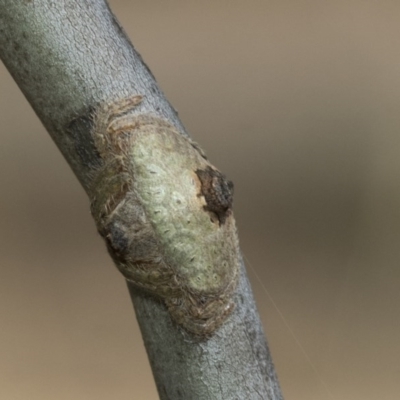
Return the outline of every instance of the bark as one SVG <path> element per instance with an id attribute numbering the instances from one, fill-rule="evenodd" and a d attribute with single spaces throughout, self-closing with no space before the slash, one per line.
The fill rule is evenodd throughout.
<path id="1" fill-rule="evenodd" d="M 4 63 L 68 162 L 84 188 L 88 190 L 92 170 L 98 166 L 100 161 L 91 137 L 91 113 L 97 104 L 126 96 L 145 95 L 141 111 L 158 115 L 170 121 L 183 135 L 187 134 L 179 120 L 176 113 L 158 87 L 153 76 L 131 44 L 104 0 L 0 0 L 0 56 Z M 128 285 L 161 399 L 262 399 L 277 400 L 282 398 L 274 368 L 243 263 L 238 290 L 235 295 L 236 308 L 233 314 L 210 340 L 198 340 L 185 333 L 172 322 L 163 304 L 156 299 L 137 290 L 132 284 Z"/>

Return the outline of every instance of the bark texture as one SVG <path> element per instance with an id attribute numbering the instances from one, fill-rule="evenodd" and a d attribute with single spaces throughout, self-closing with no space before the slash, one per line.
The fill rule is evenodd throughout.
<path id="1" fill-rule="evenodd" d="M 104 0 L 0 0 L 0 54 L 1 58 L 68 162 L 84 188 L 88 192 L 92 171 L 101 163 L 90 133 L 92 123 L 90 116 L 96 105 L 118 98 L 139 95 L 143 95 L 144 99 L 137 111 L 155 114 L 170 121 L 182 134 L 186 133 L 175 112 L 158 87 L 153 76 L 131 44 Z M 225 325 L 209 340 L 196 340 L 172 323 L 165 306 L 154 298 L 128 284 L 161 399 L 222 399 L 247 399 L 280 400 L 282 396 L 243 263 L 242 264 L 239 286 L 234 298 L 236 309 Z"/>

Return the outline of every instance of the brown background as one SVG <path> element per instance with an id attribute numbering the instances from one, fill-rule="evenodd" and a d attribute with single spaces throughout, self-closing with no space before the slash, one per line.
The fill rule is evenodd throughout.
<path id="1" fill-rule="evenodd" d="M 396 400 L 400 392 L 400 291 L 400 189 L 399 184 L 400 2 L 387 0 L 287 1 L 133 1 L 113 0 L 110 4 L 192 135 L 206 150 L 212 161 L 236 183 L 235 208 L 243 250 L 286 400 Z M 87 198 L 69 168 L 3 66 L 0 66 L 0 120 L 2 145 L 0 149 L 0 267 L 0 399 L 14 400 L 81 399 L 158 399 L 125 283 L 111 262 L 90 218 Z"/>

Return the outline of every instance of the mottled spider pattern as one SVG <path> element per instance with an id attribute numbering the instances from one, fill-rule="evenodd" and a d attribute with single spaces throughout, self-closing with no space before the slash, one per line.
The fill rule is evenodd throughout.
<path id="1" fill-rule="evenodd" d="M 131 112 L 142 100 L 141 95 L 119 100 L 108 105 L 100 106 L 94 117 L 93 139 L 104 165 L 94 172 L 90 193 L 91 208 L 98 230 L 105 240 L 109 251 L 119 269 L 126 278 L 137 286 L 162 299 L 166 305 L 173 320 L 187 331 L 198 336 L 209 337 L 221 326 L 234 308 L 232 297 L 238 281 L 239 259 L 238 241 L 232 209 L 232 183 L 209 162 L 197 144 L 179 133 L 174 126 L 162 119 L 148 114 L 134 116 Z"/>

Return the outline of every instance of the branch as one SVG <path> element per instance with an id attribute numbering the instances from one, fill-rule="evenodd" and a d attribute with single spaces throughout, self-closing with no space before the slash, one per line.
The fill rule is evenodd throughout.
<path id="1" fill-rule="evenodd" d="M 4 63 L 68 162 L 89 196 L 93 174 L 102 162 L 92 136 L 92 114 L 99 104 L 107 104 L 117 98 L 132 98 L 140 93 L 143 97 L 139 113 L 151 114 L 168 121 L 186 138 L 186 133 L 175 112 L 158 87 L 153 76 L 131 44 L 120 26 L 103 0 L 0 0 L 0 56 Z M 153 296 L 140 291 L 132 283 L 127 282 L 161 399 L 259 399 L 278 400 L 282 398 L 275 372 L 242 260 L 240 260 L 240 275 L 238 287 L 233 298 L 236 307 L 233 313 L 211 338 L 198 338 L 184 331 L 173 322 L 165 306 Z"/>

